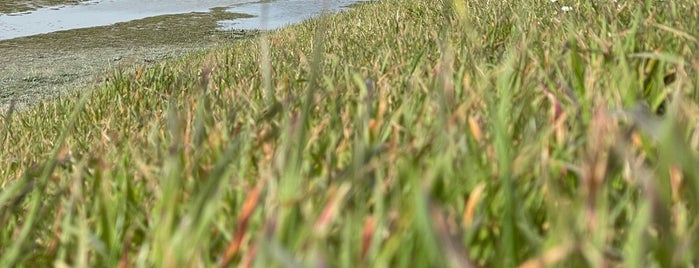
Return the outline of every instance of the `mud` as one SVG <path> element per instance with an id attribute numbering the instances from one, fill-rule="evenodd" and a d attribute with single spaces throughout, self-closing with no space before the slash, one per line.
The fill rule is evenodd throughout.
<path id="1" fill-rule="evenodd" d="M 57 32 L 46 34 L 0 41 L 0 99 L 0 110 L 6 109 L 13 102 L 21 109 L 39 101 L 51 99 L 76 89 L 99 83 L 108 71 L 116 67 L 150 64 L 170 58 L 179 57 L 191 52 L 205 49 L 234 40 L 255 35 L 256 31 L 224 31 L 216 30 L 218 20 L 245 17 L 246 15 L 225 12 L 221 9 L 215 9 L 210 12 L 160 16 L 106 26 Z"/>
<path id="2" fill-rule="evenodd" d="M 39 8 L 52 6 L 67 5 L 77 4 L 86 0 L 4 0 L 0 2 L 0 13 L 4 14 L 8 14 L 24 12 L 35 10 Z"/>

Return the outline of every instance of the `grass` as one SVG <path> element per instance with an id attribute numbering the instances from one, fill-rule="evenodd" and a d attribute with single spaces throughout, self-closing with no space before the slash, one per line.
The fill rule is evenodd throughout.
<path id="1" fill-rule="evenodd" d="M 35 103 L 52 99 L 59 95 L 103 80 L 104 74 L 111 71 L 115 65 L 119 68 L 160 61 L 184 55 L 194 50 L 200 51 L 224 43 L 229 43 L 237 39 L 254 37 L 257 31 L 217 31 L 217 21 L 244 17 L 249 15 L 224 12 L 224 8 L 214 8 L 207 12 L 196 12 L 184 14 L 158 16 L 104 26 L 55 32 L 52 33 L 0 41 L 0 80 L 0 112 L 5 110 L 10 101 L 14 101 L 17 109 L 21 110 Z"/>
<path id="2" fill-rule="evenodd" d="M 642 3 L 521 1 L 514 2 L 386 0 L 356 6 L 352 11 L 325 17 L 152 67 L 115 70 L 101 87 L 22 112 L 3 115 L 0 183 L 0 266 L 198 266 L 465 267 L 692 266 L 698 263 L 697 208 L 699 201 L 697 74 L 697 4 L 687 0 Z"/>

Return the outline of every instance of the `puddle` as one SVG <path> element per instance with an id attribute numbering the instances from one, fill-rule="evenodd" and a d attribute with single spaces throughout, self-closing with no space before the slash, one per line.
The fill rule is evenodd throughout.
<path id="1" fill-rule="evenodd" d="M 343 10 L 352 4 L 363 2 L 359 0 L 282 0 L 278 1 L 269 1 L 239 5 L 226 10 L 229 12 L 247 14 L 255 17 L 230 20 L 226 20 L 218 22 L 220 30 L 230 30 L 234 29 L 241 30 L 273 30 L 284 26 L 301 22 L 304 20 L 318 16 L 326 12 L 335 12 Z"/>
<path id="2" fill-rule="evenodd" d="M 109 25 L 117 23 L 170 14 L 183 14 L 193 12 L 207 12 L 212 8 L 223 7 L 229 12 L 244 13 L 257 16 L 253 18 L 219 21 L 220 30 L 237 29 L 273 29 L 286 25 L 296 23 L 320 14 L 325 11 L 338 11 L 353 3 L 361 2 L 356 0 L 281 0 L 276 1 L 242 0 L 95 0 L 91 0 L 78 5 L 58 6 L 43 8 L 29 12 L 6 15 L 0 13 L 0 40 L 10 39 L 72 29 L 86 28 Z"/>

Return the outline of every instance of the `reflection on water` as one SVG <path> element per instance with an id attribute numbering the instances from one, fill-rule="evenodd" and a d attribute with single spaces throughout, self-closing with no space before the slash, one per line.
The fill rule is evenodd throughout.
<path id="1" fill-rule="evenodd" d="M 206 12 L 215 7 L 228 7 L 230 12 L 245 13 L 259 17 L 229 21 L 223 21 L 219 23 L 221 29 L 271 29 L 303 20 L 320 14 L 324 11 L 337 11 L 348 5 L 360 1 L 354 0 L 281 0 L 274 1 L 264 0 L 121 0 L 92 0 L 80 5 L 44 8 L 30 12 L 10 15 L 0 14 L 0 40 L 40 34 L 64 30 L 101 26 L 150 17 L 169 14 L 181 14 L 193 12 Z M 263 8 L 268 11 L 263 13 Z"/>

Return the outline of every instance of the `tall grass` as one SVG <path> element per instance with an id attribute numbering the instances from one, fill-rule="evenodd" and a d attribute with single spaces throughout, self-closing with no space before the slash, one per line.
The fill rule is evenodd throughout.
<path id="1" fill-rule="evenodd" d="M 114 70 L 104 84 L 74 99 L 61 99 L 3 119 L 0 182 L 0 260 L 3 266 L 156 266 L 179 267 L 220 266 L 269 266 L 395 267 L 688 266 L 697 265 L 697 206 L 699 202 L 697 74 L 697 5 L 693 2 L 523 1 L 515 2 L 387 0 L 357 5 L 354 9 L 262 35 L 263 40 L 243 40 L 200 54 L 146 68 Z"/>

